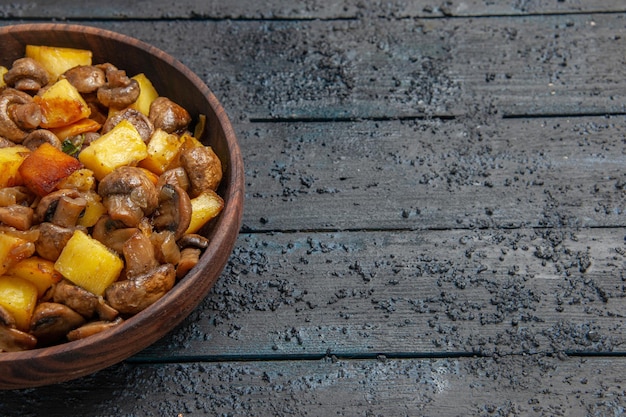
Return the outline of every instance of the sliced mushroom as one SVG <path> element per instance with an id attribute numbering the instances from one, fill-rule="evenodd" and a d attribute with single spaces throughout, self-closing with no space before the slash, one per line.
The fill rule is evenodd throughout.
<path id="1" fill-rule="evenodd" d="M 37 206 L 35 214 L 37 222 L 49 222 L 62 227 L 70 228 L 75 226 L 79 218 L 84 211 L 87 203 L 86 199 L 82 195 L 78 190 L 72 189 L 62 189 L 53 192 L 42 198 Z"/>
<path id="2" fill-rule="evenodd" d="M 16 322 L 14 317 L 7 309 L 2 306 L 0 306 L 0 326 L 3 326 L 13 328 L 16 326 Z"/>
<path id="3" fill-rule="evenodd" d="M 98 187 L 98 194 L 102 197 L 104 206 L 107 208 L 109 216 L 113 219 L 122 221 L 126 226 L 131 227 L 137 226 L 143 217 L 151 215 L 158 205 L 158 194 L 155 186 L 142 169 L 134 167 L 125 166 L 117 169 L 103 178 Z"/>
<path id="4" fill-rule="evenodd" d="M 106 81 L 105 72 L 96 66 L 86 65 L 82 65 L 71 68 L 62 75 L 62 77 L 68 80 L 79 92 L 83 94 L 95 92 L 99 88 L 105 85 Z"/>
<path id="5" fill-rule="evenodd" d="M 176 240 L 183 236 L 189 226 L 191 220 L 192 208 L 191 201 L 187 193 L 178 186 L 170 184 L 164 184 L 159 191 L 159 203 L 153 218 L 153 225 L 157 231 L 167 230 L 173 232 Z"/>
<path id="6" fill-rule="evenodd" d="M 41 302 L 36 307 L 31 320 L 30 327 L 30 333 L 37 338 L 39 346 L 47 346 L 61 341 L 72 330 L 83 325 L 86 321 L 84 317 L 66 305 L 54 302 Z"/>
<path id="7" fill-rule="evenodd" d="M 178 244 L 181 248 L 194 247 L 200 249 L 205 249 L 208 247 L 209 241 L 206 237 L 198 234 L 186 234 L 178 240 Z"/>
<path id="8" fill-rule="evenodd" d="M 12 67 L 4 76 L 4 80 L 7 85 L 21 91 L 36 92 L 48 84 L 49 80 L 48 74 L 44 67 L 34 59 L 27 57 L 14 60 Z"/>
<path id="9" fill-rule="evenodd" d="M 24 139 L 30 130 L 39 125 L 41 118 L 41 112 L 39 106 L 33 102 L 32 97 L 26 93 L 12 88 L 6 88 L 0 95 L 0 135 L 16 143 L 21 143 Z"/>
<path id="10" fill-rule="evenodd" d="M 37 344 L 37 339 L 32 335 L 14 328 L 4 326 L 0 326 L 0 351 L 9 352 L 14 352 L 28 350 L 35 348 Z"/>
<path id="11" fill-rule="evenodd" d="M 40 233 L 39 227 L 33 227 L 29 230 L 23 231 L 18 230 L 13 227 L 11 227 L 0 224 L 0 233 L 10 236 L 18 237 L 19 238 L 32 243 L 34 245 L 37 241 L 39 239 Z"/>
<path id="12" fill-rule="evenodd" d="M 16 228 L 18 230 L 25 231 L 30 229 L 33 223 L 34 213 L 32 208 L 20 205 L 13 205 L 6 207 L 0 207 L 0 222 L 8 226 Z"/>
<path id="13" fill-rule="evenodd" d="M 102 319 L 111 320 L 118 316 L 118 311 L 105 303 L 103 298 L 92 293 L 78 286 L 73 284 L 66 280 L 62 280 L 51 288 L 50 293 L 50 297 L 54 302 L 63 304 L 69 307 L 87 319 L 89 319 L 97 315 Z"/>
<path id="14" fill-rule="evenodd" d="M 119 317 L 112 321 L 97 321 L 88 323 L 80 327 L 73 330 L 67 334 L 68 341 L 73 341 L 83 339 L 90 336 L 97 334 L 105 330 L 116 327 L 124 321 Z"/>
<path id="15" fill-rule="evenodd" d="M 124 223 L 120 221 L 112 219 L 106 215 L 100 218 L 93 227 L 92 236 L 94 238 L 119 254 L 123 254 L 123 246 L 126 241 L 136 233 L 140 230 L 139 229 L 126 227 Z"/>
<path id="16" fill-rule="evenodd" d="M 196 197 L 206 190 L 211 190 L 215 191 L 219 185 L 222 178 L 222 165 L 220 160 L 210 147 L 195 147 L 190 149 L 183 151 L 181 155 L 181 164 L 190 179 L 191 187 L 189 194 L 192 198 Z"/>
<path id="17" fill-rule="evenodd" d="M 164 231 L 160 232 L 155 232 L 150 235 L 150 239 L 155 249 L 155 256 L 160 263 L 169 263 L 176 265 L 180 260 L 180 249 L 177 243 L 173 232 L 169 231 Z"/>
<path id="18" fill-rule="evenodd" d="M 156 268 L 159 264 L 155 257 L 155 253 L 153 245 L 149 237 L 148 237 L 141 232 L 137 232 L 123 244 L 123 253 L 125 261 L 126 271 L 126 278 L 132 278 L 144 274 Z"/>
<path id="19" fill-rule="evenodd" d="M 27 187 L 23 186 L 17 186 L 11 187 L 0 188 L 0 206 L 8 206 L 16 204 L 25 205 L 29 205 L 35 200 L 35 196 Z"/>
<path id="20" fill-rule="evenodd" d="M 0 137 L 0 148 L 5 148 L 15 146 L 16 144 L 12 141 L 3 137 Z"/>
<path id="21" fill-rule="evenodd" d="M 188 176 L 185 171 L 185 170 L 182 166 L 176 168 L 170 169 L 162 173 L 159 177 L 156 187 L 160 189 L 163 185 L 168 184 L 174 185 L 179 187 L 185 191 L 188 192 L 191 184 Z"/>
<path id="22" fill-rule="evenodd" d="M 154 303 L 169 291 L 174 286 L 176 273 L 174 266 L 170 264 L 163 264 L 147 273 L 133 278 L 115 282 L 106 289 L 105 293 L 105 297 L 109 304 L 122 314 L 135 314 L 143 310 Z"/>
<path id="23" fill-rule="evenodd" d="M 185 248 L 181 250 L 181 257 L 179 262 L 176 267 L 176 277 L 179 279 L 183 278 L 199 261 L 201 254 L 201 250 L 197 248 L 193 248 Z"/>
<path id="24" fill-rule="evenodd" d="M 107 65 L 104 69 L 107 81 L 106 84 L 97 89 L 97 95 L 98 99 L 104 106 L 117 109 L 122 109 L 127 107 L 136 101 L 139 96 L 140 90 L 139 84 L 136 80 L 129 78 L 123 70 L 120 70 L 111 65 Z"/>
<path id="25" fill-rule="evenodd" d="M 154 129 L 159 128 L 169 133 L 181 133 L 185 131 L 191 121 L 191 118 L 189 114 L 185 109 L 168 98 L 164 97 L 157 97 L 151 104 L 149 112 L 149 118 L 154 125 Z"/>
<path id="26" fill-rule="evenodd" d="M 53 261 L 56 261 L 67 242 L 74 233 L 74 229 L 59 226 L 49 222 L 44 222 L 39 225 L 38 232 L 38 237 L 35 243 L 36 252 L 43 258 Z"/>
<path id="27" fill-rule="evenodd" d="M 23 140 L 22 145 L 25 146 L 31 150 L 37 149 L 40 145 L 44 143 L 48 143 L 58 149 L 62 149 L 62 144 L 58 137 L 52 132 L 48 130 L 44 129 L 36 129 L 28 134 Z"/>
<path id="28" fill-rule="evenodd" d="M 151 121 L 144 114 L 137 110 L 130 108 L 128 108 L 108 118 L 102 127 L 101 132 L 103 135 L 113 129 L 117 124 L 123 120 L 129 121 L 137 130 L 144 142 L 148 142 L 154 131 L 154 127 Z"/>

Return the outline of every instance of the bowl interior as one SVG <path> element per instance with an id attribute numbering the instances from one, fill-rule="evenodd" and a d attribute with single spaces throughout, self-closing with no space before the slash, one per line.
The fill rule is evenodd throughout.
<path id="1" fill-rule="evenodd" d="M 164 52 L 136 39 L 120 34 L 92 27 L 60 24 L 27 24 L 0 27 L 0 65 L 9 66 L 16 59 L 24 56 L 25 46 L 31 44 L 88 49 L 93 51 L 93 63 L 110 62 L 131 76 L 143 72 L 150 79 L 161 96 L 168 97 L 188 110 L 196 121 L 199 115 L 207 116 L 207 128 L 200 141 L 211 146 L 222 161 L 225 171 L 218 193 L 224 198 L 224 208 L 219 217 L 200 231 L 211 240 L 198 265 L 169 292 L 157 302 L 117 327 L 82 340 L 30 351 L 0 353 L 0 389 L 24 388 L 61 382 L 89 374 L 125 359 L 155 342 L 181 322 L 207 294 L 219 276 L 231 253 L 241 224 L 243 204 L 243 164 L 238 144 L 228 117 L 217 99 L 205 84 L 183 64 Z"/>

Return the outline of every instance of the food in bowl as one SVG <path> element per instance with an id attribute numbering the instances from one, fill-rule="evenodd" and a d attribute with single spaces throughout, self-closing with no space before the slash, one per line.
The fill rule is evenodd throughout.
<path id="1" fill-rule="evenodd" d="M 167 97 L 160 96 L 147 76 L 142 73 L 129 77 L 125 71 L 108 62 L 92 63 L 92 52 L 85 49 L 29 45 L 25 49 L 25 56 L 15 60 L 10 67 L 0 67 L 0 252 L 0 351 L 13 352 L 49 346 L 85 338 L 116 326 L 159 300 L 198 263 L 203 249 L 208 245 L 207 238 L 197 232 L 224 209 L 224 201 L 217 191 L 223 175 L 222 162 L 212 149 L 198 140 L 205 127 L 205 119 L 201 115 L 192 133 L 192 118 L 187 110 Z"/>

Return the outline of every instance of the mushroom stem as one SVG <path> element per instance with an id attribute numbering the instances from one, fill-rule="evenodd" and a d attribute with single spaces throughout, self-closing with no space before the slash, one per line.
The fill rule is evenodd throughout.
<path id="1" fill-rule="evenodd" d="M 0 207 L 0 223 L 10 226 L 22 231 L 26 231 L 32 226 L 34 214 L 33 208 L 19 205 L 12 205 L 8 207 Z"/>

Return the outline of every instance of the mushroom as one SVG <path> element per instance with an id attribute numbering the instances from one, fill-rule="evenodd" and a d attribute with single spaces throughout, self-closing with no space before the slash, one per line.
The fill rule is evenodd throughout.
<path id="1" fill-rule="evenodd" d="M 178 245 L 183 249 L 189 247 L 194 247 L 200 249 L 205 249 L 208 247 L 209 241 L 207 238 L 198 234 L 192 233 L 190 234 L 186 234 L 178 240 Z"/>
<path id="2" fill-rule="evenodd" d="M 175 185 L 186 191 L 188 191 L 190 187 L 190 180 L 183 167 L 177 167 L 168 170 L 162 173 L 159 177 L 158 181 L 156 185 L 158 189 L 159 188 L 166 184 L 170 184 Z"/>
<path id="3" fill-rule="evenodd" d="M 178 186 L 170 184 L 164 184 L 159 191 L 159 203 L 157 208 L 154 213 L 153 222 L 154 227 L 158 231 L 168 230 L 174 232 L 175 240 L 183 236 L 189 226 L 191 219 L 192 208 L 191 201 L 187 193 Z"/>
<path id="4" fill-rule="evenodd" d="M 0 188 L 0 206 L 8 206 L 16 204 L 25 205 L 30 205 L 34 201 L 35 197 L 33 193 L 25 186 L 17 186 L 11 187 Z"/>
<path id="5" fill-rule="evenodd" d="M 33 222 L 34 212 L 32 208 L 16 204 L 5 207 L 0 207 L 0 222 L 8 226 L 13 227 L 18 230 L 24 231 L 29 230 Z"/>
<path id="6" fill-rule="evenodd" d="M 189 247 L 181 250 L 180 260 L 176 267 L 176 276 L 179 280 L 186 275 L 199 261 L 201 253 L 201 249 Z"/>
<path id="7" fill-rule="evenodd" d="M 86 208 L 87 201 L 78 190 L 72 189 L 60 189 L 49 194 L 43 197 L 37 206 L 35 213 L 35 218 L 38 223 L 46 222 L 50 222 L 58 226 L 69 228 L 76 226 L 77 221 Z"/>
<path id="8" fill-rule="evenodd" d="M 143 217 L 151 215 L 158 205 L 158 194 L 155 186 L 142 169 L 136 167 L 124 166 L 118 168 L 103 178 L 98 187 L 98 194 L 103 198 L 103 205 L 107 208 L 109 216 L 113 219 L 122 221 L 126 226 L 131 227 L 137 226 Z"/>
<path id="9" fill-rule="evenodd" d="M 96 66 L 88 65 L 79 65 L 68 70 L 61 76 L 69 81 L 79 92 L 83 94 L 94 92 L 106 84 L 106 79 L 105 72 Z"/>
<path id="10" fill-rule="evenodd" d="M 108 287 L 105 292 L 105 297 L 109 304 L 121 313 L 130 315 L 138 313 L 154 303 L 169 291 L 174 286 L 176 273 L 173 264 L 162 264 L 154 269 L 144 274 L 128 279 L 115 282 Z"/>
<path id="11" fill-rule="evenodd" d="M 126 271 L 126 277 L 131 278 L 143 274 L 157 267 L 159 264 L 155 257 L 155 251 L 152 243 L 149 237 L 148 237 L 139 231 L 123 244 L 123 253 L 125 261 Z"/>
<path id="12" fill-rule="evenodd" d="M 180 253 L 180 259 L 176 266 L 176 274 L 179 279 L 185 276 L 199 261 L 203 249 L 207 248 L 210 240 L 198 234 L 186 234 L 178 240 L 178 246 L 181 248 Z"/>
<path id="13" fill-rule="evenodd" d="M 118 317 L 118 318 L 112 321 L 97 321 L 88 323 L 73 330 L 68 333 L 67 337 L 69 341 L 73 341 L 83 339 L 89 336 L 99 333 L 103 331 L 117 326 L 123 322 L 122 318 Z"/>
<path id="14" fill-rule="evenodd" d="M 196 147 L 183 151 L 181 155 L 181 164 L 188 176 L 191 184 L 191 188 L 189 193 L 192 198 L 196 197 L 204 191 L 209 189 L 215 191 L 219 185 L 222 178 L 222 165 L 220 160 L 210 147 L 202 146 L 204 147 Z"/>
<path id="15" fill-rule="evenodd" d="M 136 80 L 129 78 L 124 70 L 120 70 L 110 64 L 99 67 L 104 69 L 107 81 L 105 84 L 97 89 L 97 97 L 101 104 L 107 107 L 118 109 L 122 109 L 127 107 L 136 101 L 139 96 L 140 90 L 139 84 Z"/>
<path id="16" fill-rule="evenodd" d="M 0 352 L 4 351 L 7 352 L 27 350 L 34 348 L 37 343 L 37 339 L 33 336 L 25 332 L 15 329 L 16 323 L 14 316 L 7 310 L 4 307 L 0 306 Z"/>
<path id="17" fill-rule="evenodd" d="M 25 146 L 31 150 L 37 149 L 40 145 L 44 143 L 48 143 L 58 149 L 62 149 L 62 144 L 58 137 L 52 132 L 48 130 L 44 129 L 37 129 L 27 134 L 22 143 L 23 146 Z"/>
<path id="18" fill-rule="evenodd" d="M 16 322 L 14 317 L 5 307 L 1 306 L 0 307 L 0 326 L 4 326 L 12 328 L 16 326 Z"/>
<path id="19" fill-rule="evenodd" d="M 149 113 L 149 118 L 154 125 L 155 129 L 159 128 L 169 133 L 182 133 L 187 127 L 191 121 L 191 118 L 187 110 L 166 97 L 158 97 L 151 103 Z"/>
<path id="20" fill-rule="evenodd" d="M 154 127 L 151 121 L 144 114 L 137 110 L 129 108 L 115 114 L 109 118 L 107 120 L 102 127 L 101 132 L 103 135 L 113 129 L 117 124 L 123 120 L 128 120 L 137 130 L 144 142 L 148 142 L 154 130 Z"/>
<path id="21" fill-rule="evenodd" d="M 67 242 L 75 231 L 71 228 L 62 227 L 49 222 L 40 223 L 38 230 L 39 234 L 35 244 L 36 251 L 38 255 L 47 260 L 56 261 Z"/>
<path id="22" fill-rule="evenodd" d="M 32 58 L 24 57 L 14 61 L 12 67 L 4 76 L 5 83 L 10 87 L 23 91 L 35 92 L 47 85 L 49 81 L 49 77 L 47 72 L 41 64 Z"/>
<path id="23" fill-rule="evenodd" d="M 91 318 L 97 314 L 101 319 L 110 320 L 114 319 L 118 314 L 117 310 L 106 304 L 103 298 L 92 293 L 78 286 L 73 284 L 66 280 L 62 280 L 51 288 L 50 293 L 50 297 L 54 302 L 63 304 L 69 307 L 87 319 Z"/>
<path id="24" fill-rule="evenodd" d="M 37 344 L 37 339 L 32 335 L 17 329 L 0 325 L 0 351 L 9 352 L 15 352 L 33 349 Z"/>
<path id="25" fill-rule="evenodd" d="M 30 324 L 30 333 L 36 337 L 40 346 L 47 346 L 56 343 L 62 339 L 72 330 L 83 325 L 86 321 L 84 317 L 66 305 L 54 302 L 41 302 L 36 307 L 33 313 Z"/>
<path id="26" fill-rule="evenodd" d="M 176 265 L 180 260 L 180 250 L 175 238 L 174 232 L 165 230 L 167 231 L 155 232 L 150 235 L 150 239 L 155 249 L 155 256 L 160 263 L 169 263 Z"/>
<path id="27" fill-rule="evenodd" d="M 137 228 L 129 228 L 121 221 L 112 219 L 107 215 L 103 215 L 95 224 L 92 231 L 92 237 L 99 241 L 109 248 L 120 254 L 123 252 L 123 246 L 126 241 L 140 230 Z"/>
<path id="28" fill-rule="evenodd" d="M 5 148 L 15 146 L 15 143 L 12 141 L 3 137 L 0 137 L 0 148 Z"/>
<path id="29" fill-rule="evenodd" d="M 41 120 L 41 111 L 38 105 L 34 103 L 31 96 L 21 91 L 11 88 L 6 88 L 0 95 L 0 136 L 10 140 L 16 143 L 21 143 L 24 139 L 29 131 L 38 126 Z"/>

